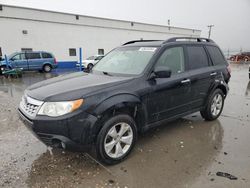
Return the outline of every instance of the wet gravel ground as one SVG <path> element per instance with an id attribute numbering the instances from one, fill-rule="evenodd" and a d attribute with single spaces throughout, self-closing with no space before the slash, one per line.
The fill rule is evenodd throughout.
<path id="1" fill-rule="evenodd" d="M 248 77 L 248 67 L 245 65 L 232 65 L 232 77 L 230 83 L 230 92 L 226 100 L 223 113 L 218 120 L 211 122 L 206 122 L 196 113 L 149 131 L 140 136 L 135 148 L 127 160 L 115 166 L 104 166 L 87 154 L 48 148 L 31 134 L 19 120 L 16 109 L 25 88 L 29 85 L 36 82 L 59 75 L 56 73 L 47 74 L 37 73 L 25 73 L 21 79 L 8 79 L 0 78 L 0 187 L 151 187 L 226 187 L 250 187 L 250 151 L 249 147 L 250 135 L 250 83 Z M 225 172 L 237 177 L 237 180 L 231 180 L 225 177 L 217 176 L 218 172 Z"/>

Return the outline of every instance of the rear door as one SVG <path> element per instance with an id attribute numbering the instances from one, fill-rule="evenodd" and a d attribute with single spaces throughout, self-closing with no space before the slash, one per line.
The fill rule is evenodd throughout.
<path id="1" fill-rule="evenodd" d="M 192 100 L 191 107 L 192 109 L 196 109 L 201 107 L 204 103 L 204 101 L 209 91 L 210 86 L 212 85 L 217 74 L 208 57 L 207 52 L 204 47 L 203 45 L 187 45 L 185 49 L 188 61 L 188 71 L 190 75 L 191 85 L 191 94 L 192 92 L 191 99 Z"/>
<path id="2" fill-rule="evenodd" d="M 11 63 L 10 61 L 12 68 L 22 68 L 24 70 L 28 70 L 28 65 L 27 60 L 25 56 L 25 53 L 20 53 L 15 55 L 10 59 Z"/>
<path id="3" fill-rule="evenodd" d="M 43 59 L 41 58 L 41 54 L 38 52 L 28 52 L 26 53 L 26 57 L 28 60 L 28 64 L 29 70 L 41 70 L 43 65 Z"/>
<path id="4" fill-rule="evenodd" d="M 55 63 L 55 59 L 52 54 L 45 52 L 40 53 L 42 54 L 43 64 L 46 63 L 50 63 L 48 64 L 54 65 Z"/>
<path id="5" fill-rule="evenodd" d="M 223 75 L 226 82 L 228 82 L 231 76 L 230 73 L 227 68 L 229 65 L 221 51 L 217 46 L 206 46 L 206 47 L 208 51 L 214 67 L 215 68 L 215 72 L 217 75 L 221 74 Z"/>

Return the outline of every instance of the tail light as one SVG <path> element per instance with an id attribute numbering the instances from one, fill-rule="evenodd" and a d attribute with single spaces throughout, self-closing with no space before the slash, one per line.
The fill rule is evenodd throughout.
<path id="1" fill-rule="evenodd" d="M 230 75 L 231 73 L 231 68 L 229 64 L 227 67 L 227 71 L 228 71 Z"/>
<path id="2" fill-rule="evenodd" d="M 55 57 L 54 60 L 54 64 L 57 64 L 57 61 Z"/>

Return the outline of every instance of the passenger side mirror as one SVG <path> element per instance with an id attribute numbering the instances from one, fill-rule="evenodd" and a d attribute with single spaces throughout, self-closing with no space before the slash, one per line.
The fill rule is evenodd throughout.
<path id="1" fill-rule="evenodd" d="M 164 66 L 157 66 L 154 71 L 155 78 L 169 78 L 171 75 L 171 70 L 169 69 Z"/>

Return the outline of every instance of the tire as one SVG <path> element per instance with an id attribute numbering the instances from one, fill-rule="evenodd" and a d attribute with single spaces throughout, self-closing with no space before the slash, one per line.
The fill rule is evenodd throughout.
<path id="1" fill-rule="evenodd" d="M 107 120 L 104 124 L 97 137 L 96 148 L 97 159 L 106 164 L 111 165 L 116 164 L 124 160 L 129 154 L 132 150 L 135 144 L 137 137 L 137 130 L 135 122 L 129 115 L 121 114 L 122 115 L 117 115 Z"/>
<path id="2" fill-rule="evenodd" d="M 250 60 L 250 58 L 246 56 L 245 58 L 244 56 L 244 61 L 246 62 Z"/>
<path id="3" fill-rule="evenodd" d="M 52 66 L 48 64 L 45 64 L 43 67 L 43 72 L 47 73 L 51 72 L 52 68 Z"/>
<path id="4" fill-rule="evenodd" d="M 90 65 L 89 63 L 87 67 L 89 71 L 90 70 L 93 68 L 93 64 L 90 63 Z"/>
<path id="5" fill-rule="evenodd" d="M 201 115 L 204 119 L 208 121 L 212 121 L 218 118 L 220 115 L 222 111 L 224 106 L 224 102 L 225 96 L 222 90 L 220 89 L 216 89 L 209 97 L 207 103 L 202 111 L 200 111 Z"/>

